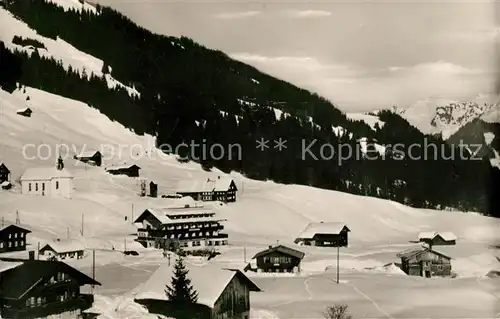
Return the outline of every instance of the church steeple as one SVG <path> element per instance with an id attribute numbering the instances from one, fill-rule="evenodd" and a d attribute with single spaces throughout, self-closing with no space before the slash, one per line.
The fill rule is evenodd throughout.
<path id="1" fill-rule="evenodd" d="M 59 155 L 57 162 L 57 168 L 58 170 L 62 170 L 64 167 L 64 165 L 62 157 Z"/>

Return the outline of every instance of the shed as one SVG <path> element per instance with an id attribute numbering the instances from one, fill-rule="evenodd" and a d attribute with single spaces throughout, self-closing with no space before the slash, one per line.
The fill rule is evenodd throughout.
<path id="1" fill-rule="evenodd" d="M 419 243 L 420 242 L 427 243 L 430 247 L 435 246 L 442 246 L 455 245 L 456 243 L 457 237 L 454 233 L 450 232 L 422 232 L 418 234 Z"/>
<path id="2" fill-rule="evenodd" d="M 81 259 L 84 255 L 85 246 L 79 241 L 75 240 L 67 240 L 61 241 L 59 239 L 51 243 L 48 243 L 39 250 L 39 254 L 51 258 L 61 259 L 72 258 Z"/>
<path id="3" fill-rule="evenodd" d="M 7 181 L 10 181 L 10 171 L 7 167 L 3 162 L 0 162 L 0 183 Z"/>
<path id="4" fill-rule="evenodd" d="M 451 260 L 452 258 L 434 250 L 424 247 L 419 247 L 407 250 L 397 254 L 397 258 L 401 258 L 401 268 L 406 274 L 414 276 L 420 276 L 429 278 L 433 276 L 451 276 Z"/>
<path id="5" fill-rule="evenodd" d="M 315 246 L 336 247 L 348 247 L 348 233 L 350 230 L 344 223 L 338 222 L 320 222 L 318 223 L 310 223 L 295 240 L 295 243 L 299 244 Z"/>
<path id="6" fill-rule="evenodd" d="M 300 264 L 305 255 L 303 252 L 281 245 L 275 246 L 269 246 L 269 248 L 258 253 L 252 258 L 256 260 L 257 271 L 268 272 L 300 272 Z"/>
<path id="7" fill-rule="evenodd" d="M 127 165 L 113 166 L 106 169 L 107 172 L 113 175 L 125 175 L 131 177 L 139 177 L 139 173 L 140 167 L 134 164 L 130 165 Z"/>
<path id="8" fill-rule="evenodd" d="M 98 151 L 83 151 L 79 154 L 74 156 L 74 159 L 76 159 L 82 162 L 96 165 L 97 166 L 101 166 L 102 162 L 102 154 Z"/>
<path id="9" fill-rule="evenodd" d="M 25 108 L 20 109 L 16 111 L 16 114 L 27 117 L 31 117 L 32 112 L 33 112 L 29 107 L 25 107 Z"/>

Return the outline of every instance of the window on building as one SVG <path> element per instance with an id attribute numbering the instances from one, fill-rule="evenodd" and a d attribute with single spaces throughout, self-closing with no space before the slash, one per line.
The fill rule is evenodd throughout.
<path id="1" fill-rule="evenodd" d="M 35 183 L 35 191 L 38 191 L 38 183 Z"/>
<path id="2" fill-rule="evenodd" d="M 33 191 L 32 190 L 32 184 L 30 183 L 28 184 L 29 192 Z"/>
<path id="3" fill-rule="evenodd" d="M 42 191 L 45 191 L 45 183 L 42 183 Z"/>
<path id="4" fill-rule="evenodd" d="M 12 241 L 11 243 L 9 240 L 8 245 L 9 248 L 12 247 Z"/>
<path id="5" fill-rule="evenodd" d="M 36 302 L 37 306 L 41 306 L 42 304 L 42 298 L 40 297 L 37 298 L 37 304 Z"/>
<path id="6" fill-rule="evenodd" d="M 24 233 L 20 233 L 20 237 L 23 238 L 24 237 Z"/>
<path id="7" fill-rule="evenodd" d="M 9 235 L 9 239 L 11 239 L 12 238 L 12 234 L 10 233 Z"/>
<path id="8" fill-rule="evenodd" d="M 14 246 L 17 247 L 18 247 L 18 241 L 14 241 Z"/>
<path id="9" fill-rule="evenodd" d="M 55 185 L 56 190 L 59 189 L 59 181 L 56 181 L 56 187 Z"/>
<path id="10" fill-rule="evenodd" d="M 17 238 L 18 237 L 18 233 L 14 233 L 14 238 Z"/>
<path id="11" fill-rule="evenodd" d="M 4 248 L 4 243 L 2 242 L 0 242 L 0 249 L 3 248 Z"/>

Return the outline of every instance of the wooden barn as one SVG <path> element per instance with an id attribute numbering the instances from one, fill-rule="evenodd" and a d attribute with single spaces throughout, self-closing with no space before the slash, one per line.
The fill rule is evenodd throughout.
<path id="1" fill-rule="evenodd" d="M 125 175 L 131 177 L 139 177 L 139 173 L 140 167 L 134 164 L 130 165 L 114 166 L 106 169 L 107 172 L 113 175 Z"/>
<path id="2" fill-rule="evenodd" d="M 39 251 L 39 256 L 44 256 L 48 259 L 52 259 L 61 260 L 68 258 L 69 259 L 79 259 L 83 258 L 85 249 L 84 245 L 80 241 L 74 240 L 66 240 L 62 241 L 58 239 L 54 242 L 45 244 Z"/>
<path id="3" fill-rule="evenodd" d="M 208 265 L 199 266 L 193 265 L 186 266 L 188 272 L 187 276 L 198 293 L 198 302 L 195 307 L 189 305 L 189 309 L 194 314 L 188 318 L 205 319 L 227 318 L 236 319 L 248 319 L 250 311 L 250 292 L 258 292 L 262 290 L 254 283 L 242 272 L 238 270 L 221 268 L 215 265 Z M 165 293 L 166 286 L 170 286 L 174 268 L 174 262 L 170 265 L 164 264 L 157 269 L 141 289 L 135 298 L 135 302 L 145 306 L 150 313 L 171 316 L 179 306 L 169 302 L 168 297 Z"/>
<path id="4" fill-rule="evenodd" d="M 102 164 L 102 154 L 98 151 L 84 151 L 86 152 L 82 152 L 78 155 L 74 155 L 74 159 L 78 160 L 84 163 L 86 163 L 97 166 L 101 166 Z"/>
<path id="5" fill-rule="evenodd" d="M 295 240 L 295 243 L 301 245 L 315 246 L 330 247 L 348 247 L 348 233 L 350 230 L 345 224 L 338 222 L 321 222 L 319 223 L 310 223 L 303 231 Z"/>
<path id="6" fill-rule="evenodd" d="M 31 117 L 32 111 L 29 107 L 25 107 L 27 108 L 20 109 L 16 111 L 16 114 L 27 117 Z"/>
<path id="7" fill-rule="evenodd" d="M 433 246 L 444 246 L 455 245 L 457 237 L 451 232 L 421 232 L 418 236 L 419 242 L 422 242 L 427 244 L 430 248 Z"/>
<path id="8" fill-rule="evenodd" d="M 4 163 L 0 162 L 0 184 L 7 181 L 10 181 L 10 171 Z"/>
<path id="9" fill-rule="evenodd" d="M 22 251 L 26 250 L 26 244 L 27 246 L 26 240 L 27 234 L 31 233 L 31 231 L 18 225 L 11 224 L 5 227 L 0 228 L 0 253 L 16 251 Z"/>
<path id="10" fill-rule="evenodd" d="M 256 260 L 256 270 L 259 272 L 286 272 L 290 273 L 293 272 L 295 273 L 300 272 L 300 264 L 305 255 L 303 252 L 281 245 L 276 246 L 269 246 L 269 248 L 256 254 L 256 255 L 252 258 Z"/>
<path id="11" fill-rule="evenodd" d="M 101 285 L 101 284 L 74 268 L 62 262 L 35 260 L 33 255 L 28 259 L 10 259 L 4 258 L 0 259 L 0 317 L 17 319 L 26 318 L 80 318 L 83 311 L 91 307 L 95 297 L 91 294 L 83 294 L 80 288 L 86 285 Z"/>
<path id="12" fill-rule="evenodd" d="M 194 200 L 207 201 L 236 202 L 236 193 L 238 190 L 233 179 L 225 177 L 221 178 L 219 175 L 216 179 L 194 180 L 180 181 L 177 187 L 176 193 L 180 195 L 192 197 Z"/>
<path id="13" fill-rule="evenodd" d="M 401 269 L 407 274 L 413 276 L 419 276 L 429 278 L 435 276 L 451 276 L 451 258 L 443 254 L 425 247 L 420 247 L 401 252 L 396 256 L 401 259 Z"/>

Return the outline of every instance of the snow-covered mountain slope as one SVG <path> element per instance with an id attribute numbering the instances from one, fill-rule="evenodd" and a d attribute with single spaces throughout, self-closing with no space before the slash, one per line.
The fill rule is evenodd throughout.
<path id="1" fill-rule="evenodd" d="M 150 251 L 133 242 L 135 229 L 131 221 L 147 207 L 163 207 L 174 204 L 183 205 L 187 199 L 175 200 L 139 197 L 140 179 L 159 183 L 159 194 L 172 191 L 179 180 L 221 175 L 220 171 L 205 172 L 195 163 L 179 163 L 174 156 L 165 155 L 154 149 L 154 138 L 150 136 L 138 136 L 85 104 L 28 87 L 16 91 L 12 94 L 0 90 L 0 161 L 4 162 L 12 172 L 12 180 L 16 181 L 25 168 L 55 165 L 57 145 L 66 145 L 62 154 L 66 166 L 75 176 L 75 192 L 72 199 L 63 199 L 21 195 L 18 184 L 10 191 L 0 191 L 0 211 L 5 223 L 14 222 L 18 211 L 21 223 L 34 231 L 29 238 L 29 246 L 68 236 L 80 240 L 89 248 L 97 249 L 97 279 L 104 284 L 98 292 L 109 304 L 109 318 L 121 318 L 115 314 L 118 308 L 133 305 L 125 301 L 129 295 L 115 296 L 133 289 L 148 278 L 157 265 L 162 262 L 161 252 Z M 230 245 L 212 262 L 231 267 L 242 263 L 244 250 L 248 257 L 277 240 L 287 245 L 294 245 L 293 240 L 310 222 L 337 221 L 346 223 L 351 230 L 349 237 L 349 248 L 342 251 L 342 278 L 357 270 L 365 280 L 357 282 L 356 276 L 350 278 L 361 285 L 380 275 L 369 273 L 369 269 L 395 261 L 396 252 L 413 245 L 409 241 L 415 240 L 419 231 L 452 231 L 459 237 L 459 245 L 446 253 L 455 258 L 453 262 L 460 277 L 481 276 L 496 267 L 494 253 L 488 245 L 500 239 L 500 224 L 498 220 L 473 214 L 415 209 L 390 201 L 295 185 L 282 185 L 271 182 L 253 181 L 233 172 L 233 177 L 238 187 L 237 202 L 228 205 L 212 203 L 219 216 L 226 219 L 225 227 L 230 239 Z M 141 166 L 141 179 L 108 175 L 101 167 L 86 166 L 72 159 L 72 155 L 84 149 L 103 149 L 103 167 L 126 162 Z M 293 291 L 300 291 L 300 286 L 285 292 L 276 291 L 270 280 L 259 280 L 266 290 L 262 297 L 253 296 L 252 308 L 258 313 L 279 312 L 282 318 L 293 316 L 292 310 L 275 308 L 274 303 L 293 300 Z M 304 272 L 327 277 L 326 269 L 335 264 L 335 250 L 321 250 L 314 247 L 301 247 L 307 256 L 303 263 Z M 466 286 L 484 297 L 478 305 L 487 316 L 490 299 L 487 282 L 479 287 Z M 368 311 L 372 317 L 377 315 L 363 297 L 352 295 L 352 302 L 361 304 L 353 308 L 356 314 Z M 408 293 L 415 281 L 395 282 L 382 279 L 386 285 L 396 285 Z M 124 247 L 141 251 L 142 257 L 127 258 L 118 253 Z M 34 112 L 30 118 L 17 115 L 15 111 L 28 105 Z M 88 258 L 71 262 L 88 272 L 91 262 Z M 323 294 L 324 289 L 313 285 L 314 295 Z M 281 283 L 292 286 L 299 281 L 290 279 Z M 369 294 L 376 292 L 367 287 L 362 289 Z M 412 311 L 413 316 L 425 313 Z M 460 288 L 454 292 L 462 296 Z"/>
<path id="2" fill-rule="evenodd" d="M 399 111 L 399 114 L 411 124 L 416 127 L 425 134 L 441 134 L 445 140 L 456 132 L 466 124 L 478 118 L 484 118 L 491 122 L 499 122 L 500 118 L 496 117 L 498 114 L 498 96 L 493 94 L 481 94 L 471 101 L 458 101 L 440 98 L 431 98 L 416 102 L 408 108 Z"/>
<path id="3" fill-rule="evenodd" d="M 357 121 L 363 121 L 367 124 L 373 129 L 375 130 L 376 126 L 377 123 L 380 128 L 382 128 L 384 124 L 384 122 L 383 121 L 379 121 L 381 120 L 375 115 L 360 113 L 346 113 L 346 116 L 350 119 Z"/>
<path id="4" fill-rule="evenodd" d="M 0 6 L 0 38 L 10 50 L 22 50 L 31 53 L 36 49 L 41 56 L 54 58 L 62 63 L 63 67 L 67 70 L 70 66 L 75 70 L 81 72 L 85 71 L 89 77 L 92 74 L 99 77 L 103 75 L 102 71 L 104 63 L 103 61 L 77 49 L 59 37 L 55 40 L 39 35 L 36 31 L 32 29 L 25 23 L 17 19 L 8 11 Z M 105 76 L 109 88 L 113 88 L 117 85 L 126 89 L 130 95 L 140 96 L 140 94 L 135 88 L 126 86 L 115 79 L 108 72 Z M 36 40 L 43 44 L 44 48 L 35 48 L 32 46 L 23 46 L 12 43 L 14 36 Z M 76 9 L 82 6 L 78 0 L 58 0 L 56 3 L 67 9 L 70 8 Z M 90 5 L 85 3 L 85 10 L 96 10 Z"/>

